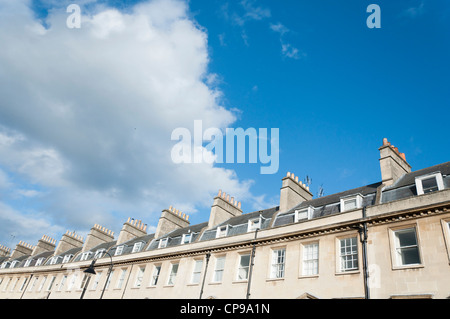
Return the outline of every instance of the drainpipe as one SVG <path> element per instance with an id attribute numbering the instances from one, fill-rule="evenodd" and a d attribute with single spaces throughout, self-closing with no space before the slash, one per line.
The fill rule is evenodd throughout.
<path id="1" fill-rule="evenodd" d="M 368 264 L 367 247 L 368 231 L 367 226 L 367 222 L 364 222 L 363 224 L 359 226 L 358 230 L 360 238 L 360 242 L 362 243 L 363 264 L 364 286 L 365 295 L 365 299 L 370 299 L 369 282 Z M 362 211 L 363 217 L 364 220 L 366 217 L 366 206 L 364 206 Z"/>
<path id="2" fill-rule="evenodd" d="M 211 254 L 208 252 L 206 255 L 206 262 L 204 275 L 203 277 L 201 289 L 199 299 L 202 299 L 202 295 L 203 293 L 204 287 L 206 276 L 206 275 L 208 268 L 209 261 Z"/>
<path id="3" fill-rule="evenodd" d="M 254 260 L 256 247 L 256 242 L 254 242 L 253 245 L 251 254 L 249 274 L 247 291 L 246 298 L 247 299 L 249 299 L 250 295 L 250 291 L 252 275 L 253 268 L 254 264 Z M 255 238 L 254 238 L 256 241 L 258 230 L 259 232 L 259 228 L 257 228 L 255 232 Z"/>

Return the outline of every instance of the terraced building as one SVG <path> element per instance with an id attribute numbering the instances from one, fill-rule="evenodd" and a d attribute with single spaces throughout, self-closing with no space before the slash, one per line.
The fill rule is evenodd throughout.
<path id="1" fill-rule="evenodd" d="M 147 234 L 145 223 L 130 218 L 125 222 L 116 239 L 113 232 L 99 225 L 94 225 L 85 239 L 72 232 L 65 233 L 59 242 L 44 235 L 35 246 L 21 242 L 12 250 L 0 245 L 0 298 L 48 298 L 52 299 L 81 298 L 145 298 L 156 299 L 181 298 L 185 299 L 216 298 L 247 299 L 299 298 L 450 298 L 450 161 L 413 172 L 404 155 L 384 139 L 380 151 L 381 182 L 314 199 L 309 189 L 290 172 L 282 180 L 279 206 L 259 211 L 244 213 L 239 202 L 220 191 L 213 201 L 209 220 L 192 226 L 187 216 L 172 207 L 163 211 L 154 234 Z"/>

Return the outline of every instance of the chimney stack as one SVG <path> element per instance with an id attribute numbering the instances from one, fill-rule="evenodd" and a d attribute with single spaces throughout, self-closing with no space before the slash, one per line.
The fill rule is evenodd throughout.
<path id="1" fill-rule="evenodd" d="M 64 234 L 59 242 L 55 252 L 55 255 L 59 255 L 64 252 L 74 248 L 82 247 L 83 245 L 83 238 L 79 235 L 74 232 L 70 232 L 67 230 L 65 234 Z"/>
<path id="2" fill-rule="evenodd" d="M 286 176 L 282 180 L 282 185 L 280 193 L 280 212 L 284 212 L 292 208 L 298 204 L 304 201 L 310 200 L 313 198 L 313 194 L 311 193 L 308 186 L 299 181 L 298 176 L 296 176 L 292 173 L 288 172 Z"/>
<path id="3" fill-rule="evenodd" d="M 183 228 L 189 226 L 190 222 L 189 221 L 189 216 L 174 208 L 171 206 L 167 209 L 163 210 L 161 216 L 159 220 L 155 234 L 155 238 L 158 238 L 176 229 Z"/>
<path id="4" fill-rule="evenodd" d="M 22 241 L 20 241 L 19 244 L 16 245 L 16 247 L 12 253 L 10 259 L 12 260 L 22 256 L 26 256 L 31 255 L 32 252 L 34 247 L 31 245 Z"/>
<path id="5" fill-rule="evenodd" d="M 404 153 L 400 153 L 397 148 L 389 142 L 387 138 L 383 138 L 383 145 L 379 148 L 380 154 L 380 165 L 383 185 L 387 186 L 392 185 L 396 181 L 403 175 L 407 173 L 411 172 L 411 166 L 407 163 L 406 158 Z"/>
<path id="6" fill-rule="evenodd" d="M 95 224 L 91 229 L 89 233 L 86 238 L 86 240 L 82 249 L 82 252 L 88 251 L 94 247 L 95 247 L 103 243 L 105 243 L 110 242 L 114 240 L 114 234 L 112 231 L 105 228 L 97 224 Z"/>
<path id="7" fill-rule="evenodd" d="M 56 240 L 46 235 L 43 235 L 41 239 L 39 240 L 37 245 L 34 248 L 31 255 L 34 256 L 44 252 L 53 251 L 55 248 L 56 244 Z"/>
<path id="8" fill-rule="evenodd" d="M 232 217 L 239 216 L 242 214 L 241 206 L 241 202 L 239 202 L 225 193 L 219 190 L 218 195 L 214 199 L 213 204 L 211 208 L 210 219 L 209 218 L 208 228 L 212 228 L 225 221 Z"/>
<path id="9" fill-rule="evenodd" d="M 0 246 L 0 257 L 7 257 L 9 254 L 11 250 L 11 249 L 5 246 L 1 245 Z"/>
<path id="10" fill-rule="evenodd" d="M 147 229 L 147 225 L 142 223 L 141 220 L 137 220 L 130 218 L 128 218 L 127 222 L 124 223 L 122 229 L 119 234 L 118 239 L 116 244 L 119 245 L 130 240 L 134 238 L 143 236 L 147 234 L 146 229 Z"/>

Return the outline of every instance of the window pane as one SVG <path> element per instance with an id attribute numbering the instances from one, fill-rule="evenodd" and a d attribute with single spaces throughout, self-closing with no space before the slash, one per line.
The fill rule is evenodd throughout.
<path id="1" fill-rule="evenodd" d="M 435 177 L 430 177 L 432 178 L 429 178 L 422 180 L 422 185 L 424 193 L 428 193 L 430 192 L 437 191 L 438 189 L 438 187 L 437 182 Z"/>
<path id="2" fill-rule="evenodd" d="M 419 254 L 418 249 L 417 247 L 413 247 L 409 248 L 406 248 L 402 249 L 401 257 L 402 259 L 402 263 L 403 265 L 414 264 L 419 264 L 420 262 L 420 258 Z"/>
<path id="3" fill-rule="evenodd" d="M 399 231 L 396 233 L 397 235 L 400 247 L 415 245 L 417 245 L 417 243 L 414 229 L 410 229 L 403 231 Z"/>
<path id="4" fill-rule="evenodd" d="M 401 230 L 395 232 L 396 240 L 396 249 L 399 256 L 398 261 L 399 265 L 420 264 L 420 258 L 419 251 L 417 243 L 416 232 L 414 228 L 409 229 Z"/>
<path id="5" fill-rule="evenodd" d="M 345 200 L 344 203 L 344 210 L 349 210 L 357 208 L 356 201 L 356 199 L 352 199 L 348 200 Z"/>

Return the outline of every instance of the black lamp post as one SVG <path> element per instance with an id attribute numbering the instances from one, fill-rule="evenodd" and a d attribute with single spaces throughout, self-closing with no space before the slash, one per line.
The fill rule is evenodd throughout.
<path id="1" fill-rule="evenodd" d="M 95 269 L 95 264 L 97 260 L 102 257 L 98 257 L 93 259 L 89 267 L 83 271 L 83 272 L 89 276 L 84 286 L 82 294 L 80 298 L 81 299 L 83 299 L 85 293 L 90 280 L 91 276 L 96 274 Z M 110 263 L 108 271 L 108 273 L 104 287 L 101 294 L 100 299 L 102 299 L 107 284 L 113 267 L 112 256 L 107 252 L 103 252 L 106 254 L 110 257 Z"/>

